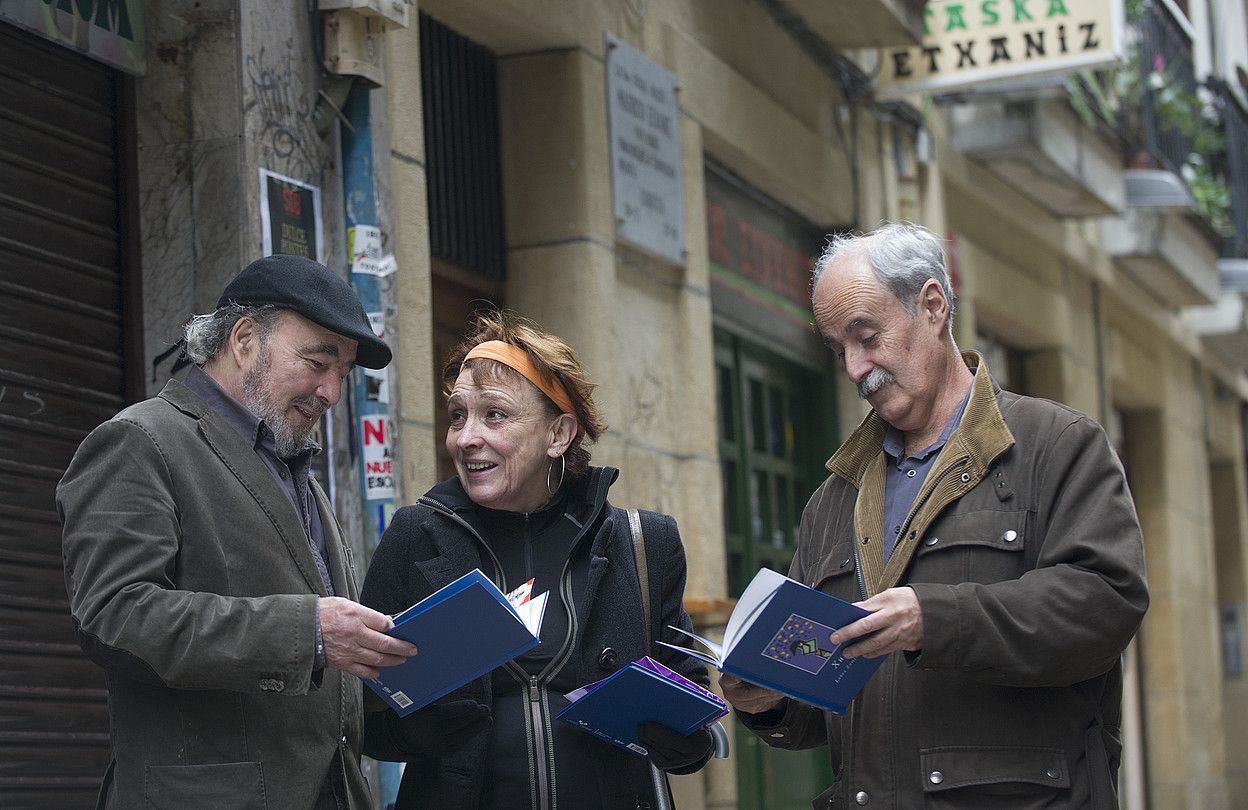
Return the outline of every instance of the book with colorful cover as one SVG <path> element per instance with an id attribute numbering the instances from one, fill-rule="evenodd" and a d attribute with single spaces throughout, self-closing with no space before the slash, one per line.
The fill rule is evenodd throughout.
<path id="1" fill-rule="evenodd" d="M 532 580 L 506 596 L 477 568 L 393 617 L 395 625 L 388 634 L 414 643 L 419 651 L 400 665 L 381 668 L 378 676 L 364 681 L 400 716 L 406 716 L 478 677 L 537 646 L 548 593 L 530 599 Z"/>
<path id="2" fill-rule="evenodd" d="M 647 722 L 659 722 L 686 736 L 727 714 L 728 708 L 722 698 L 649 657 L 644 657 L 622 668 L 607 678 L 569 692 L 565 696 L 571 703 L 555 715 L 558 719 L 615 745 L 645 756 L 648 752 L 639 744 L 636 734 L 638 725 Z"/>
<path id="3" fill-rule="evenodd" d="M 870 614 L 864 609 L 806 586 L 767 568 L 759 571 L 736 604 L 726 627 L 723 642 L 719 644 L 678 628 L 672 628 L 700 643 L 706 650 L 692 649 L 665 643 L 658 643 L 700 659 L 725 672 L 814 706 L 842 714 L 885 658 L 844 658 L 840 646 L 832 644 L 830 637 L 834 631 Z"/>

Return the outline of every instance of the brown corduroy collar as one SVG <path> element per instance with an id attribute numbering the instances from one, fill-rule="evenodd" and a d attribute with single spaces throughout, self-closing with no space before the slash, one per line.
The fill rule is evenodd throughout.
<path id="1" fill-rule="evenodd" d="M 964 450 L 969 453 L 976 468 L 982 470 L 1003 451 L 1014 444 L 1014 439 L 998 408 L 996 396 L 1000 389 L 993 380 L 982 357 L 976 351 L 965 351 L 960 354 L 968 367 L 975 369 L 972 391 L 961 423 L 950 437 L 949 442 L 957 440 Z M 829 472 L 860 488 L 862 480 L 872 462 L 882 450 L 883 440 L 889 424 L 873 409 L 825 465 Z"/>

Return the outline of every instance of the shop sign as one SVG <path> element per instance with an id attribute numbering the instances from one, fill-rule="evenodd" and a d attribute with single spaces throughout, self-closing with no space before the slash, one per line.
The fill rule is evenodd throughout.
<path id="1" fill-rule="evenodd" d="M 307 257 L 323 263 L 323 240 L 321 228 L 320 188 L 261 168 L 260 173 L 260 206 L 262 225 L 262 249 L 265 256 L 277 253 Z"/>
<path id="2" fill-rule="evenodd" d="M 0 0 L 0 18 L 52 41 L 129 73 L 139 75 L 145 73 L 144 42 L 144 0 Z"/>
<path id="3" fill-rule="evenodd" d="M 733 286 L 754 297 L 765 297 L 776 303 L 783 302 L 786 309 L 807 321 L 809 317 L 813 257 L 820 252 L 826 238 L 822 232 L 793 213 L 777 205 L 767 206 L 754 195 L 736 187 L 716 170 L 708 170 L 705 175 L 708 253 L 712 271 L 720 278 L 738 281 Z"/>
<path id="4" fill-rule="evenodd" d="M 633 246 L 675 264 L 685 264 L 683 192 L 679 117 L 675 76 L 623 41 L 608 33 L 606 68 L 614 213 L 617 238 Z"/>
<path id="5" fill-rule="evenodd" d="M 881 49 L 875 92 L 877 98 L 888 99 L 915 92 L 936 93 L 970 89 L 1045 74 L 1058 74 L 1117 63 L 1122 57 L 1124 16 L 1122 0 L 928 0 L 924 10 L 924 35 L 919 47 Z"/>

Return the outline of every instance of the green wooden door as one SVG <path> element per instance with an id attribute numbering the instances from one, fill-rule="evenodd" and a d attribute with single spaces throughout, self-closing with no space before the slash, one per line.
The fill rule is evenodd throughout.
<path id="1" fill-rule="evenodd" d="M 822 464 L 836 447 L 834 401 L 829 376 L 786 360 L 731 332 L 716 330 L 716 353 L 719 435 L 729 589 L 733 597 L 738 596 L 761 566 L 787 573 L 794 551 L 802 508 L 826 475 Z M 734 720 L 740 810 L 778 810 L 805 806 L 833 780 L 825 748 L 796 752 L 772 749 Z"/>

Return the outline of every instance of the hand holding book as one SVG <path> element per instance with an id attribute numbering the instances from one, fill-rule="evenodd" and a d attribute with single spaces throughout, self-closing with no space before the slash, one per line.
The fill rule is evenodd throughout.
<path id="1" fill-rule="evenodd" d="M 727 624 L 722 645 L 677 628 L 671 628 L 697 641 L 703 649 L 693 649 L 657 642 L 716 666 L 721 671 L 829 711 L 842 714 L 884 659 L 846 656 L 841 645 L 832 641 L 834 632 L 872 615 L 869 611 L 806 586 L 767 568 L 758 572 L 737 603 Z M 751 690 L 744 696 L 762 711 L 775 706 L 760 692 Z"/>
<path id="2" fill-rule="evenodd" d="M 627 665 L 608 678 L 579 688 L 564 696 L 571 702 L 558 713 L 557 718 L 610 743 L 650 757 L 661 770 L 676 770 L 705 761 L 714 743 L 705 727 L 727 713 L 727 706 L 720 697 L 649 657 L 644 657 Z"/>
<path id="3" fill-rule="evenodd" d="M 754 684 L 728 673 L 721 673 L 719 684 L 726 700 L 738 711 L 754 715 L 761 714 L 783 706 L 786 696 L 770 689 Z"/>
<path id="4" fill-rule="evenodd" d="M 679 774 L 694 770 L 707 760 L 714 746 L 714 741 L 708 728 L 703 726 L 688 734 L 683 734 L 659 722 L 650 721 L 639 725 L 637 729 L 637 742 L 647 750 L 651 762 L 662 771 Z"/>

